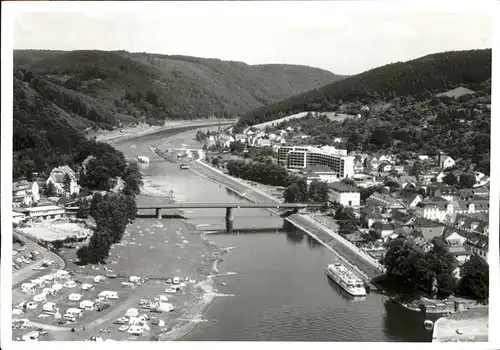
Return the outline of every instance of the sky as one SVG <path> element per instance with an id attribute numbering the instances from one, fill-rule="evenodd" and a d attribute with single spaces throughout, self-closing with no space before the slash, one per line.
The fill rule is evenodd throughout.
<path id="1" fill-rule="evenodd" d="M 486 13 L 455 13 L 405 12 L 377 13 L 363 12 L 343 7 L 334 2 L 299 2 L 285 3 L 229 2 L 209 3 L 205 2 L 163 3 L 161 9 L 151 10 L 145 2 L 140 11 L 122 11 L 129 3 L 121 3 L 120 11 L 104 11 L 99 14 L 88 11 L 70 12 L 17 13 L 14 23 L 14 49 L 47 49 L 70 50 L 86 49 L 117 50 L 215 58 L 255 64 L 281 63 L 306 65 L 325 69 L 337 74 L 354 74 L 397 61 L 405 61 L 433 53 L 454 50 L 492 48 L 492 18 Z"/>

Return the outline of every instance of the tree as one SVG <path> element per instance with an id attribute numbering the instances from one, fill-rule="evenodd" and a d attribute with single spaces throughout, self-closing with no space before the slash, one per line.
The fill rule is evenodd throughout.
<path id="1" fill-rule="evenodd" d="M 135 218 L 137 211 L 135 199 L 133 196 L 128 196 L 120 193 L 118 194 L 106 194 L 96 206 L 93 217 L 94 217 L 98 229 L 106 230 L 109 234 L 109 241 L 111 244 L 120 242 L 127 225 L 132 222 Z"/>
<path id="2" fill-rule="evenodd" d="M 465 173 L 461 174 L 459 182 L 460 187 L 464 189 L 468 189 L 473 188 L 474 185 L 476 181 L 475 176 L 476 175 L 468 173 Z"/>
<path id="3" fill-rule="evenodd" d="M 245 148 L 245 143 L 244 145 L 241 141 L 237 141 L 235 142 L 231 142 L 229 146 L 230 148 L 231 153 L 242 153 Z"/>
<path id="4" fill-rule="evenodd" d="M 221 160 L 217 157 L 213 157 L 212 161 L 211 162 L 213 166 L 217 168 L 219 167 L 219 162 Z"/>
<path id="5" fill-rule="evenodd" d="M 53 182 L 51 181 L 47 183 L 46 183 L 43 190 L 43 194 L 47 197 L 52 197 L 56 195 L 56 190 Z"/>
<path id="6" fill-rule="evenodd" d="M 125 185 L 123 190 L 124 194 L 129 195 L 135 195 L 140 194 L 141 187 L 143 186 L 142 174 L 137 163 L 129 163 L 128 165 L 123 178 Z"/>
<path id="7" fill-rule="evenodd" d="M 95 193 L 92 198 L 90 206 L 90 215 L 94 218 L 98 215 L 97 210 L 98 207 L 100 203 L 103 199 L 103 197 L 101 193 Z"/>
<path id="8" fill-rule="evenodd" d="M 77 219 L 78 218 L 85 219 L 89 216 L 90 212 L 90 208 L 89 201 L 85 199 L 81 199 L 79 202 L 79 208 L 76 214 Z"/>
<path id="9" fill-rule="evenodd" d="M 324 182 L 315 180 L 311 182 L 309 186 L 308 197 L 310 202 L 317 203 L 326 203 L 328 202 L 329 194 L 329 190 L 328 185 Z"/>
<path id="10" fill-rule="evenodd" d="M 71 194 L 71 184 L 72 180 L 70 175 L 67 173 L 65 173 L 63 180 L 63 187 L 66 193 Z"/>
<path id="11" fill-rule="evenodd" d="M 474 255 L 462 266 L 462 277 L 459 284 L 459 291 L 461 295 L 475 298 L 480 300 L 484 300 L 488 299 L 489 291 L 489 267 L 486 261 L 479 257 Z"/>
<path id="12" fill-rule="evenodd" d="M 447 184 L 447 185 L 454 186 L 458 184 L 458 181 L 455 175 L 451 172 L 449 173 L 443 177 L 443 182 Z"/>
<path id="13" fill-rule="evenodd" d="M 301 178 L 286 188 L 283 195 L 285 202 L 290 203 L 304 203 L 308 201 L 308 191 L 307 182 Z"/>
<path id="14" fill-rule="evenodd" d="M 339 226 L 339 233 L 343 235 L 349 234 L 357 230 L 357 226 L 361 225 L 360 219 L 359 221 L 354 214 L 353 209 L 349 207 L 344 207 L 339 205 L 337 210 L 335 211 L 334 218 Z"/>

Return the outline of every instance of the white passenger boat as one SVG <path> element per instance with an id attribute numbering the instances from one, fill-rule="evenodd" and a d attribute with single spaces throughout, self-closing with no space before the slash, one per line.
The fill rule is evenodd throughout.
<path id="1" fill-rule="evenodd" d="M 340 263 L 335 263 L 333 264 L 329 264 L 326 271 L 327 275 L 343 289 L 348 293 L 353 296 L 366 296 L 366 290 L 363 281 L 359 278 L 349 269 Z"/>

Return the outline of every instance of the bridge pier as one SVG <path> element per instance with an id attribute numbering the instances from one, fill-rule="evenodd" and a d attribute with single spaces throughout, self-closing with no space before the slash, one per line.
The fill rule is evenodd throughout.
<path id="1" fill-rule="evenodd" d="M 227 207 L 226 210 L 226 214 L 225 218 L 226 222 L 226 230 L 227 232 L 231 232 L 233 231 L 234 217 L 232 212 L 233 208 L 231 207 Z"/>
<path id="2" fill-rule="evenodd" d="M 156 218 L 158 219 L 162 219 L 162 213 L 161 208 L 156 208 Z"/>

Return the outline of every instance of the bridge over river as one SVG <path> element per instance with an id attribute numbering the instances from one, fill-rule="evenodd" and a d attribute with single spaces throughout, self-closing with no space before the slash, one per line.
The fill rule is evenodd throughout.
<path id="1" fill-rule="evenodd" d="M 156 210 L 156 216 L 158 219 L 162 219 L 162 210 L 173 209 L 185 209 L 218 208 L 226 208 L 226 228 L 227 232 L 232 232 L 234 220 L 233 209 L 253 208 L 276 209 L 291 209 L 297 213 L 299 209 L 314 208 L 323 208 L 325 204 L 299 203 L 225 203 L 185 203 L 153 204 L 137 204 L 137 210 Z"/>

